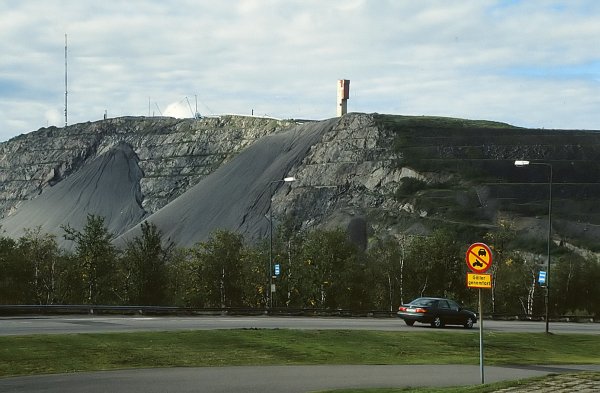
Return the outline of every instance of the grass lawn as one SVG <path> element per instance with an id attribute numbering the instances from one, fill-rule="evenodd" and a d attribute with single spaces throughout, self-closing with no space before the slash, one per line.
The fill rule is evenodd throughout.
<path id="1" fill-rule="evenodd" d="M 332 331 L 261 330 L 231 330 L 55 335 L 10 336 L 0 337 L 0 376 L 137 368 L 242 365 L 361 364 L 479 364 L 479 333 L 456 334 L 441 331 L 429 332 Z M 485 336 L 485 362 L 489 365 L 516 364 L 600 364 L 600 341 L 596 335 L 547 335 L 543 333 L 490 333 Z"/>

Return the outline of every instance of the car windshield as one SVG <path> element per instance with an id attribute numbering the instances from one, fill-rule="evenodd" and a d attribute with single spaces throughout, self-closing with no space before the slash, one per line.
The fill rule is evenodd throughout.
<path id="1" fill-rule="evenodd" d="M 425 307 L 434 305 L 435 301 L 434 299 L 424 298 L 418 298 L 409 303 L 410 305 L 417 306 L 421 306 L 421 307 L 425 306 Z"/>

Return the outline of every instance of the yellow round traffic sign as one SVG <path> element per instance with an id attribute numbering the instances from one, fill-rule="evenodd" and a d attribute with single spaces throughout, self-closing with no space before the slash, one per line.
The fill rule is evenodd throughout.
<path id="1" fill-rule="evenodd" d="M 492 253 L 490 248 L 486 244 L 482 243 L 473 243 L 468 249 L 466 255 L 466 259 L 467 265 L 472 272 L 477 273 L 484 273 L 491 267 L 492 261 Z"/>

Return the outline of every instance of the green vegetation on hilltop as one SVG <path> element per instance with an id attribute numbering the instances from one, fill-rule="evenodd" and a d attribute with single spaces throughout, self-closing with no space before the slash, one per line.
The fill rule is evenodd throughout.
<path id="1" fill-rule="evenodd" d="M 473 120 L 457 118 L 434 116 L 412 116 L 394 115 L 376 114 L 375 117 L 376 121 L 380 126 L 397 128 L 400 127 L 404 128 L 409 127 L 428 128 L 513 128 L 517 128 L 506 123 L 483 120 Z"/>
<path id="2" fill-rule="evenodd" d="M 393 148 L 397 157 L 396 166 L 412 168 L 422 176 L 418 181 L 406 177 L 399 186 L 395 196 L 398 201 L 412 204 L 418 212 L 425 212 L 428 218 L 450 222 L 458 222 L 474 228 L 496 226 L 498 217 L 510 217 L 515 220 L 532 218 L 542 220 L 548 214 L 549 176 L 548 165 L 532 165 L 526 168 L 516 168 L 513 161 L 525 159 L 535 163 L 551 164 L 553 171 L 553 228 L 556 237 L 563 238 L 580 247 L 596 249 L 594 245 L 600 236 L 600 231 L 581 223 L 600 225 L 600 214 L 595 208 L 600 200 L 600 131 L 527 129 L 496 122 L 438 117 L 375 115 L 375 123 L 393 138 Z M 538 230 L 523 234 L 534 241 L 545 238 L 544 230 Z"/>

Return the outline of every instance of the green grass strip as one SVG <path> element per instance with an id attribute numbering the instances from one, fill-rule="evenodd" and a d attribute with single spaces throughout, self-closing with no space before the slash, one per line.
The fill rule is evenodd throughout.
<path id="1" fill-rule="evenodd" d="M 421 332 L 342 331 L 252 330 L 235 330 L 216 330 L 93 334 L 10 336 L 0 337 L 0 376 L 5 376 L 136 368 L 242 365 L 370 364 L 479 364 L 479 337 L 477 333 Z M 543 333 L 486 333 L 485 338 L 485 363 L 491 365 L 514 364 L 600 364 L 600 341 L 596 335 L 547 335 Z"/>

